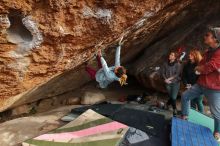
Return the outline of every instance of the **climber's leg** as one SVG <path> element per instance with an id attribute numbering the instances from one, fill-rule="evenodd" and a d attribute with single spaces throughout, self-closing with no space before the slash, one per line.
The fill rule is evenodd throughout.
<path id="1" fill-rule="evenodd" d="M 101 69 L 102 67 L 101 61 L 101 57 L 98 55 L 96 56 L 98 67 L 98 69 Z"/>
<path id="2" fill-rule="evenodd" d="M 86 69 L 86 71 L 89 75 L 92 80 L 94 80 L 96 75 L 96 72 L 98 72 L 94 69 L 90 67 L 86 67 L 85 71 Z"/>

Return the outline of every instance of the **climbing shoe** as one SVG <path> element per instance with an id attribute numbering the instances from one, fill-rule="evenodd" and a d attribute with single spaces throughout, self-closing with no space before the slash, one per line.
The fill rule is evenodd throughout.
<path id="1" fill-rule="evenodd" d="M 177 109 L 174 109 L 173 112 L 173 116 L 176 117 L 178 112 Z"/>

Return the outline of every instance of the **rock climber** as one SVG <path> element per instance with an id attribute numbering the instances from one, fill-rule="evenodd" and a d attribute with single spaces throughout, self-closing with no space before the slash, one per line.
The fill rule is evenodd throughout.
<path id="1" fill-rule="evenodd" d="M 91 79 L 97 79 L 95 80 L 99 83 L 99 87 L 102 88 L 107 88 L 108 85 L 115 81 L 118 81 L 120 84 L 122 86 L 127 84 L 127 79 L 126 70 L 122 65 L 121 67 L 120 60 L 120 55 L 122 42 L 123 36 L 122 38 L 119 42 L 119 46 L 117 48 L 115 58 L 115 64 L 114 66 L 108 67 L 108 66 L 105 60 L 102 55 L 101 49 L 99 49 L 96 57 L 98 65 L 98 70 L 96 70 L 92 68 L 87 66 L 86 69 L 87 73 L 90 75 Z"/>

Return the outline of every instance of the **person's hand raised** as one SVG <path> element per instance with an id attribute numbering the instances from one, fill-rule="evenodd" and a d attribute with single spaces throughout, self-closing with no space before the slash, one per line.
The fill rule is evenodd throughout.
<path id="1" fill-rule="evenodd" d="M 99 48 L 97 54 L 100 58 L 102 55 L 102 50 L 100 49 Z"/>
<path id="2" fill-rule="evenodd" d="M 125 41 L 123 41 L 124 37 L 124 35 L 122 35 L 121 39 L 120 39 L 118 44 L 121 46 L 123 45 Z"/>
<path id="3" fill-rule="evenodd" d="M 166 82 L 164 83 L 171 84 L 171 81 L 168 79 L 163 80 Z"/>

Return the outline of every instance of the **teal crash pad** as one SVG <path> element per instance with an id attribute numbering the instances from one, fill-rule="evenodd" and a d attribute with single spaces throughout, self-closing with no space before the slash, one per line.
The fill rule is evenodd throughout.
<path id="1" fill-rule="evenodd" d="M 213 132 L 214 132 L 214 119 L 208 116 L 197 111 L 193 109 L 190 109 L 188 120 L 189 121 L 193 123 L 198 124 L 204 126 L 208 128 Z"/>

